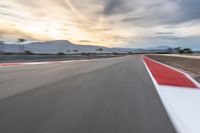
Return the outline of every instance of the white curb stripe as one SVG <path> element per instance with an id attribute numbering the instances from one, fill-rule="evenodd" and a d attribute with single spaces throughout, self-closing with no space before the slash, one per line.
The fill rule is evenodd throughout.
<path id="1" fill-rule="evenodd" d="M 142 59 L 145 66 L 154 84 L 157 91 L 166 110 L 170 118 L 178 133 L 200 133 L 200 89 L 194 89 L 182 87 L 167 86 L 159 85 L 155 79 L 154 78 L 148 67 L 143 59 Z M 199 87 L 199 83 L 192 79 L 189 75 L 184 73 L 187 77 L 191 79 Z M 180 72 L 180 71 L 175 69 L 175 70 Z M 164 65 L 168 67 L 167 65 L 163 64 Z M 157 62 L 161 64 L 163 63 Z"/>

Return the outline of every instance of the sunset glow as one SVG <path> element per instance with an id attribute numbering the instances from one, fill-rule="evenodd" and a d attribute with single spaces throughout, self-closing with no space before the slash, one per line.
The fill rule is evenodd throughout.
<path id="1" fill-rule="evenodd" d="M 68 40 L 77 44 L 92 44 L 113 47 L 117 46 L 126 47 L 143 46 L 147 44 L 160 43 L 173 44 L 179 40 L 186 40 L 189 42 L 193 42 L 196 47 L 198 41 L 200 41 L 200 17 L 199 13 L 200 9 L 200 4 L 199 0 L 190 0 L 192 1 L 184 0 L 142 0 L 31 0 L 33 1 L 25 0 L 1 0 L 0 5 L 0 39 L 7 41 L 14 41 L 20 38 L 24 38 L 28 40 L 39 40 L 43 41 L 50 40 Z M 192 38 L 197 38 L 194 42 Z"/>

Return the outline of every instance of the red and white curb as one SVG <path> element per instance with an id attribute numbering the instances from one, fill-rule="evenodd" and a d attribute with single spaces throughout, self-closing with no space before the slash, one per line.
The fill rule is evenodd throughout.
<path id="1" fill-rule="evenodd" d="M 200 85 L 187 74 L 171 67 L 146 57 L 142 57 L 146 68 L 150 76 L 151 77 L 157 91 L 166 110 L 168 114 L 178 133 L 200 133 Z"/>

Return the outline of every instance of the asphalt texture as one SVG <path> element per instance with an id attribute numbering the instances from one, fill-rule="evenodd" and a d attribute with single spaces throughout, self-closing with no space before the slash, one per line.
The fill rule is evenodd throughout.
<path id="1" fill-rule="evenodd" d="M 139 56 L 127 56 L 109 59 L 101 59 L 90 61 L 80 61 L 61 63 L 57 63 L 37 65 L 32 65 L 5 67 L 0 67 L 0 133 L 176 133 L 175 129 L 170 120 L 163 106 L 149 75 L 144 65 Z"/>
<path id="2" fill-rule="evenodd" d="M 123 54 L 119 55 L 105 54 L 87 54 L 86 52 L 84 56 L 84 53 L 80 54 L 76 53 L 78 54 L 62 55 L 11 55 L 13 54 L 9 55 L 1 55 L 0 53 L 0 63 L 5 63 L 22 62 L 37 62 L 54 61 L 61 61 L 65 60 L 63 61 L 70 60 L 81 60 L 94 59 L 109 58 L 114 57 L 118 57 L 123 56 Z"/>

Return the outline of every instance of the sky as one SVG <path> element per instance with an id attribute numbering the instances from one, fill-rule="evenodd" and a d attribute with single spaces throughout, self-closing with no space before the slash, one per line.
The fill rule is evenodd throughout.
<path id="1" fill-rule="evenodd" d="M 0 0 L 0 39 L 6 41 L 14 41 L 19 38 L 23 38 L 27 40 L 36 41 L 63 40 L 68 40 L 74 43 L 79 44 L 100 45 L 110 47 L 141 47 L 164 46 L 177 47 L 175 46 L 189 47 L 196 49 L 200 49 L 200 0 Z"/>

